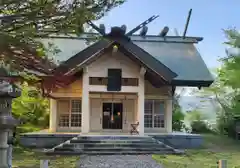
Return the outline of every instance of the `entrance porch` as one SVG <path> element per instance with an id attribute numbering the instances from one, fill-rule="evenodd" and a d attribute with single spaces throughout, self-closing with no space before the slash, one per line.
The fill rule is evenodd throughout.
<path id="1" fill-rule="evenodd" d="M 138 101 L 137 103 L 138 98 L 136 94 L 116 94 L 118 93 L 111 94 L 91 93 L 90 96 L 90 132 L 100 132 L 125 133 L 129 133 L 132 128 L 131 129 L 131 124 L 133 124 L 139 122 L 138 118 L 138 105 L 137 107 Z"/>
<path id="2" fill-rule="evenodd" d="M 139 110 L 138 104 L 139 96 L 135 93 L 107 93 L 89 92 L 89 104 L 86 109 L 87 104 L 83 104 L 83 98 L 79 97 L 73 98 L 60 98 L 56 100 L 51 100 L 50 130 L 52 132 L 79 132 L 87 134 L 88 133 L 117 133 L 115 134 L 122 133 L 129 134 L 132 128 L 130 124 L 140 123 L 139 116 L 140 112 L 144 113 L 143 109 Z M 138 128 L 139 132 L 144 132 L 144 130 L 139 130 L 139 126 Z M 144 116 L 141 123 L 145 124 L 144 123 Z"/>
<path id="3" fill-rule="evenodd" d="M 59 98 L 55 100 L 51 99 L 51 107 L 49 131 L 53 133 L 56 132 L 75 132 L 82 133 L 86 134 L 91 132 L 94 133 L 113 133 L 118 134 L 123 133 L 130 134 L 131 128 L 132 130 L 131 124 L 136 124 L 138 121 L 142 127 L 138 126 L 137 128 L 141 135 L 145 133 L 161 133 L 172 132 L 172 125 L 171 121 L 172 115 L 172 103 L 171 99 L 166 99 L 166 97 L 145 95 L 143 101 L 139 106 L 139 96 L 135 93 L 104 93 L 90 92 L 89 97 L 89 104 L 87 108 L 89 111 L 85 110 L 87 105 L 82 103 L 82 97 L 63 98 Z M 145 107 L 141 108 L 142 104 Z M 142 119 L 139 117 L 142 116 Z"/>
<path id="4" fill-rule="evenodd" d="M 137 127 L 140 135 L 144 135 L 144 133 L 172 133 L 172 100 L 166 97 L 161 96 L 145 95 L 141 101 L 136 93 L 119 93 L 89 92 L 89 101 L 88 105 L 83 103 L 82 98 L 83 97 L 59 98 L 55 100 L 51 99 L 51 106 L 49 131 L 53 133 L 58 132 L 76 132 L 85 134 L 92 133 L 110 133 L 121 134 L 119 133 L 130 134 L 131 128 L 132 130 L 131 124 L 135 124 L 139 122 L 140 126 Z"/>

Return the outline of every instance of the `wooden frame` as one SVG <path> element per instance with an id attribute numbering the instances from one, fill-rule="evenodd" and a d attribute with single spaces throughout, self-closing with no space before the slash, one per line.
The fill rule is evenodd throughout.
<path id="1" fill-rule="evenodd" d="M 89 85 L 107 85 L 108 79 L 107 81 L 107 77 L 89 77 Z"/>
<path id="2" fill-rule="evenodd" d="M 145 101 L 152 101 L 153 105 L 155 101 L 163 102 L 164 106 L 164 115 L 163 113 L 164 119 L 164 127 L 155 127 L 154 124 L 154 116 L 155 118 L 154 109 L 154 104 L 153 106 L 151 114 L 152 116 L 152 127 L 146 127 L 144 126 L 145 129 L 162 129 L 166 128 L 166 124 L 167 120 L 166 122 L 167 108 L 167 104 L 166 99 L 146 99 L 145 97 Z M 145 118 L 145 110 L 144 112 L 144 120 Z"/>
<path id="3" fill-rule="evenodd" d="M 82 105 L 82 98 L 80 97 L 76 98 L 78 97 L 75 98 L 69 97 L 67 98 L 60 98 L 56 100 L 57 102 L 57 125 L 58 129 L 64 129 L 81 128 L 81 127 L 82 126 L 78 127 L 71 126 L 71 120 L 72 118 L 71 119 L 72 114 L 71 109 L 72 111 L 72 101 L 75 100 L 80 100 L 81 102 L 81 107 Z M 58 104 L 59 102 L 60 101 L 67 101 L 69 102 L 69 106 L 68 113 L 65 114 L 68 114 L 69 117 L 68 118 L 69 121 L 68 126 L 61 126 L 59 125 L 60 119 L 60 115 L 61 115 Z M 81 116 L 82 114 L 82 109 L 81 111 Z"/>
<path id="4" fill-rule="evenodd" d="M 108 78 L 106 77 L 89 77 L 89 85 L 107 85 L 108 81 Z M 122 81 L 122 86 L 137 86 L 135 87 L 139 86 L 139 79 L 137 78 L 122 78 L 121 83 Z"/>

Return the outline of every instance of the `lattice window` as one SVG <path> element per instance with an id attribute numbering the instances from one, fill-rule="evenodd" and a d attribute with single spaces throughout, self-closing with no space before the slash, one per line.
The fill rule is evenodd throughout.
<path id="1" fill-rule="evenodd" d="M 164 128 L 164 116 L 165 110 L 164 103 L 163 101 L 155 100 L 154 101 L 154 127 L 159 128 Z"/>
<path id="2" fill-rule="evenodd" d="M 69 114 L 61 114 L 60 117 L 59 122 L 59 126 L 64 127 L 69 127 Z"/>
<path id="3" fill-rule="evenodd" d="M 145 112 L 144 117 L 144 126 L 147 128 L 151 128 L 152 126 L 153 121 L 152 118 L 153 114 L 152 116 L 153 106 L 152 101 L 146 101 L 145 99 L 145 104 L 144 108 L 145 106 L 145 110 L 144 114 Z"/>
<path id="4" fill-rule="evenodd" d="M 164 128 L 165 126 L 165 105 L 164 101 L 156 100 L 145 100 L 145 107 L 144 124 L 145 128 Z"/>
<path id="5" fill-rule="evenodd" d="M 81 127 L 81 120 L 82 116 L 81 109 L 81 100 L 58 100 L 58 104 L 59 120 L 59 124 L 57 124 L 61 127 Z"/>
<path id="6" fill-rule="evenodd" d="M 69 100 L 58 100 L 58 106 L 57 108 L 59 116 L 59 120 L 58 125 L 61 127 L 69 127 L 70 122 L 69 119 L 70 118 L 69 113 L 70 103 L 69 105 Z"/>
<path id="7" fill-rule="evenodd" d="M 82 116 L 81 111 L 81 100 L 72 100 L 71 103 L 71 126 L 74 127 L 81 127 L 81 116 L 82 118 L 81 114 Z"/>

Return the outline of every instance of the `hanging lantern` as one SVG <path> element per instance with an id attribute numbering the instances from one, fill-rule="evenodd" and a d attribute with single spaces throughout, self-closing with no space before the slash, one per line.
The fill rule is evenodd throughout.
<path id="1" fill-rule="evenodd" d="M 112 52 L 114 53 L 118 52 L 118 46 L 117 45 L 113 45 L 113 49 Z"/>

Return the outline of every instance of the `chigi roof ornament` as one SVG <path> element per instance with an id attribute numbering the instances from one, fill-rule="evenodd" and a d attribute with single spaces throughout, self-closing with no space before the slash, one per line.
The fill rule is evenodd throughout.
<path id="1" fill-rule="evenodd" d="M 100 24 L 99 27 L 102 33 L 103 32 L 105 34 L 106 29 L 104 24 Z"/>
<path id="2" fill-rule="evenodd" d="M 162 37 L 165 37 L 167 34 L 169 30 L 169 27 L 165 26 L 162 30 L 159 35 Z"/>
<path id="3" fill-rule="evenodd" d="M 122 25 L 121 27 L 124 32 L 125 35 L 127 28 L 127 26 L 126 25 Z"/>
<path id="4" fill-rule="evenodd" d="M 89 20 L 89 21 L 86 22 L 94 29 L 103 36 L 123 36 L 127 37 L 133 35 L 133 34 L 141 29 L 140 34 L 138 35 L 142 36 L 146 36 L 148 29 L 147 24 L 148 24 L 160 16 L 158 15 L 153 15 L 153 16 L 143 22 L 128 32 L 126 34 L 126 29 L 127 29 L 126 25 L 122 25 L 121 27 L 113 27 L 111 28 L 111 32 L 108 34 L 105 33 L 105 26 L 102 24 L 101 23 L 99 27 L 97 26 Z M 192 12 L 192 9 L 190 9 L 188 15 L 184 30 L 184 34 L 183 32 L 182 38 L 185 39 L 186 35 L 190 20 Z M 159 34 L 159 36 L 164 37 L 166 37 L 168 32 L 169 32 L 169 27 L 165 26 Z"/>
<path id="5" fill-rule="evenodd" d="M 147 26 L 143 26 L 142 30 L 140 32 L 141 37 L 142 36 L 146 36 L 148 29 L 148 27 Z"/>
<path id="6" fill-rule="evenodd" d="M 113 36 L 115 37 L 120 36 L 124 37 L 122 36 L 128 37 L 133 35 L 133 34 L 141 29 L 139 35 L 144 37 L 145 36 L 146 36 L 148 29 L 147 24 L 148 24 L 160 16 L 157 15 L 153 15 L 153 16 L 143 22 L 128 32 L 126 34 L 126 29 L 127 29 L 126 25 L 122 25 L 121 27 L 117 27 L 117 26 L 111 28 L 111 32 L 107 34 L 105 32 L 105 26 L 102 24 L 101 23 L 99 27 L 97 26 L 89 20 L 89 21 L 86 22 L 94 29 L 103 36 L 107 36 L 111 37 Z M 191 16 L 192 12 L 192 9 L 190 9 L 188 15 L 184 30 L 182 37 L 184 39 L 185 39 Z M 165 26 L 159 34 L 159 36 L 164 37 L 166 37 L 168 32 L 169 32 L 169 27 Z"/>
<path id="7" fill-rule="evenodd" d="M 122 25 L 121 27 L 113 27 L 111 28 L 111 32 L 109 34 L 105 34 L 105 31 L 101 28 L 99 28 L 103 26 L 97 27 L 99 26 L 97 26 L 92 22 L 90 20 L 86 22 L 90 25 L 90 26 L 103 36 L 123 36 L 127 37 L 132 35 L 139 30 L 142 29 L 142 31 L 141 31 L 143 35 L 146 35 L 147 31 L 148 28 L 145 26 L 154 20 L 159 17 L 158 15 L 154 15 L 148 19 L 137 26 L 128 32 L 126 34 L 126 25 Z"/>

